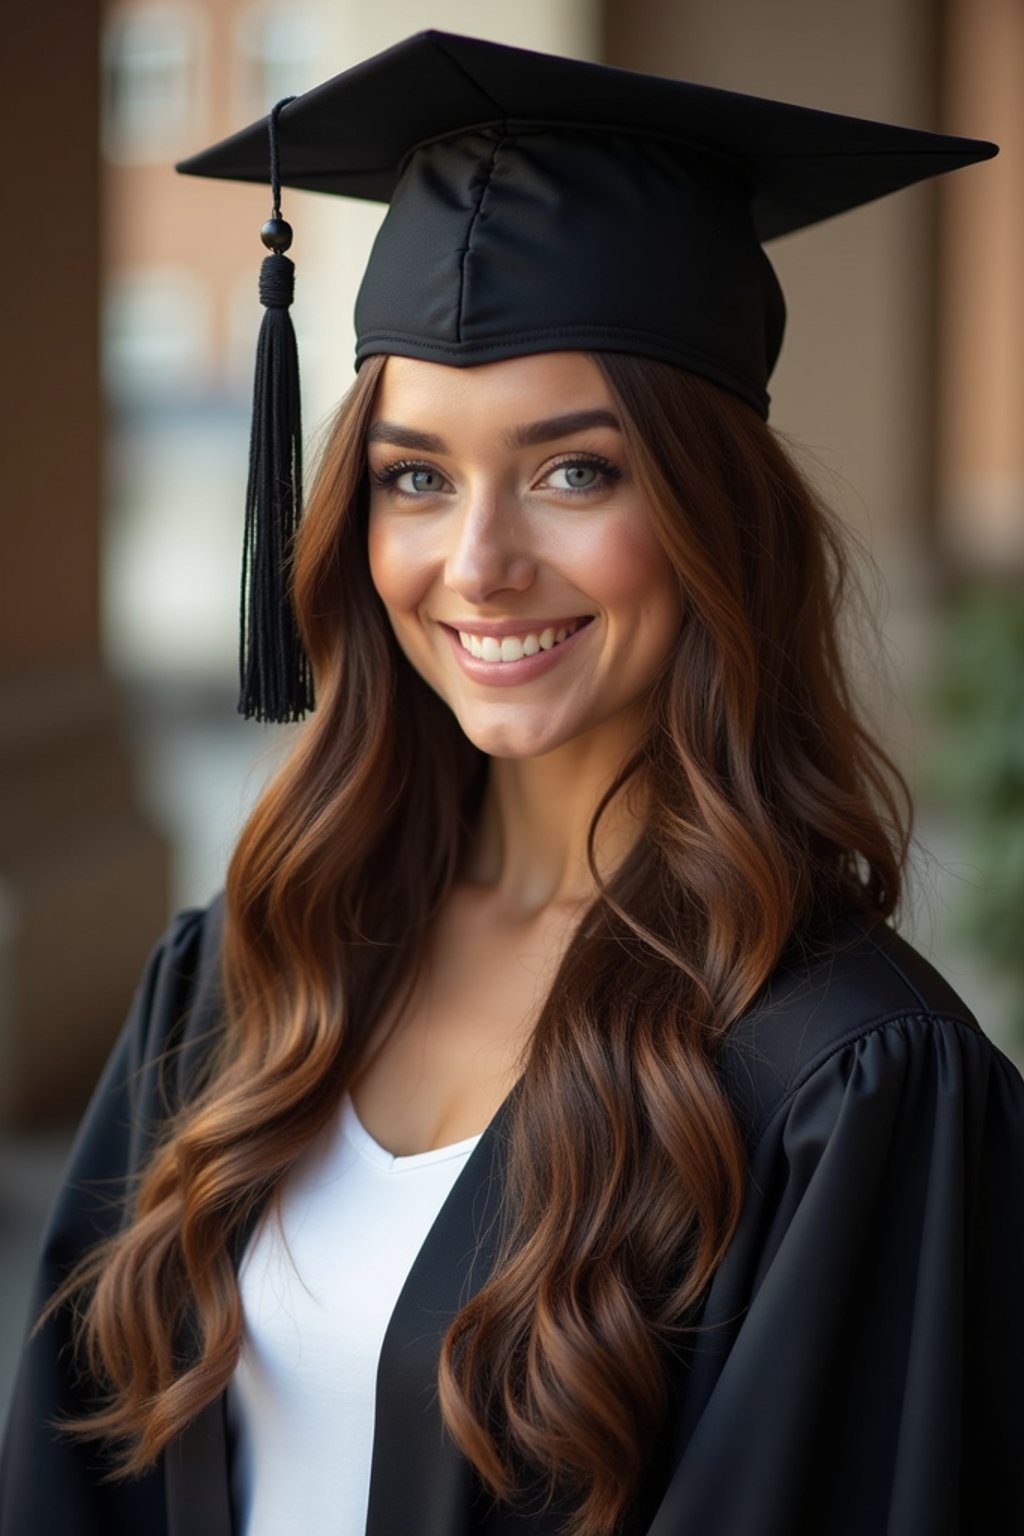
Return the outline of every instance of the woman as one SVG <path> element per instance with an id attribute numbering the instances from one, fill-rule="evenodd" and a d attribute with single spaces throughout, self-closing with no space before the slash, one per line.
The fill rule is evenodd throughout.
<path id="1" fill-rule="evenodd" d="M 698 89 L 429 34 L 338 78 L 332 124 L 432 65 L 484 93 L 501 122 L 405 123 L 404 164 L 358 305 L 361 370 L 336 419 L 295 552 L 294 602 L 318 697 L 318 716 L 251 818 L 232 860 L 225 901 L 179 917 L 156 951 L 82 1133 L 52 1221 L 41 1281 L 45 1320 L 28 1347 L 6 1444 L 1 1531 L 492 1533 L 910 1536 L 1013 1528 L 1019 1521 L 1021 1202 L 1024 1084 L 935 971 L 885 924 L 898 902 L 907 841 L 903 787 L 883 752 L 855 720 L 836 636 L 846 569 L 838 531 L 765 424 L 765 383 L 781 338 L 781 297 L 742 209 L 747 181 L 717 142 L 667 151 L 649 122 L 594 131 L 585 96 L 633 95 L 629 112 L 710 106 Z M 963 142 L 929 139 L 863 124 L 843 128 L 892 175 L 895 153 L 971 157 Z M 730 97 L 750 139 L 792 133 L 794 109 Z M 540 72 L 585 129 L 525 108 Z M 301 100 L 290 118 L 304 154 L 322 102 Z M 651 240 L 684 202 L 681 243 Z M 632 260 L 646 283 L 613 287 L 609 271 Z M 615 207 L 593 214 L 599 172 Z M 432 76 L 428 115 L 451 101 Z M 697 286 L 676 304 L 681 267 Z"/>

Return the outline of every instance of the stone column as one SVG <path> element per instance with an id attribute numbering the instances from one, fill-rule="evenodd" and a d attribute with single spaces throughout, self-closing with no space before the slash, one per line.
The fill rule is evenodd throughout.
<path id="1" fill-rule="evenodd" d="M 3 306 L 2 493 L 3 601 L 0 605 L 0 1128 L 77 1113 L 125 1012 L 144 953 L 166 918 L 166 853 L 134 800 L 131 768 L 121 739 L 118 691 L 104 671 L 100 650 L 99 560 L 104 422 L 99 381 L 98 313 L 100 262 L 98 122 L 100 0 L 37 0 L 22 6 L 5 39 L 5 87 L 2 95 L 7 268 Z"/>

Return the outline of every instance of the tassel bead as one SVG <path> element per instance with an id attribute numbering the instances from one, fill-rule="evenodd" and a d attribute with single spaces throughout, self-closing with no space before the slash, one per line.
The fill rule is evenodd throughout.
<path id="1" fill-rule="evenodd" d="M 293 237 L 293 230 L 289 223 L 280 217 L 272 217 L 263 224 L 260 231 L 260 237 L 265 247 L 274 252 L 280 254 L 288 250 L 292 243 Z"/>

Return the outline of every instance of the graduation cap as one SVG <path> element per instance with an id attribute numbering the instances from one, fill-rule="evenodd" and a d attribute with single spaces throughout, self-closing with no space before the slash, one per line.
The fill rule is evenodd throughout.
<path id="1" fill-rule="evenodd" d="M 267 310 L 258 353 L 243 581 L 242 712 L 263 719 L 294 719 L 312 705 L 312 687 L 284 587 L 288 549 L 301 509 L 301 456 L 297 364 L 287 307 L 291 297 L 290 227 L 280 217 L 280 185 L 390 203 L 356 300 L 356 366 L 371 354 L 395 354 L 458 366 L 553 350 L 623 351 L 653 357 L 700 374 L 768 416 L 767 382 L 779 353 L 785 320 L 784 297 L 762 244 L 923 179 L 995 155 L 993 144 L 863 120 L 704 86 L 427 30 L 278 105 L 268 117 L 177 166 L 183 173 L 272 184 L 273 214 L 261 233 L 272 253 L 264 262 L 259 292 Z"/>

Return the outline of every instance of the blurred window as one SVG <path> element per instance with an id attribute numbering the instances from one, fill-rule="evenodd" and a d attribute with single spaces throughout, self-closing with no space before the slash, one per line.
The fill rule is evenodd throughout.
<path id="1" fill-rule="evenodd" d="M 282 97 L 300 94 L 318 82 L 322 73 L 323 36 L 318 16 L 300 6 L 269 8 L 264 5 L 252 8 L 237 19 L 235 33 L 238 68 L 238 117 L 243 122 L 263 115 Z"/>
<path id="2" fill-rule="evenodd" d="M 257 342 L 263 312 L 258 297 L 258 275 L 250 263 L 236 274 L 230 288 L 227 311 L 227 348 L 224 373 L 226 387 L 233 395 L 242 396 L 251 391 Z M 292 314 L 293 325 L 298 317 Z"/>
<path id="3" fill-rule="evenodd" d="M 109 277 L 103 312 L 103 355 L 105 387 L 113 400 L 124 403 L 171 396 L 194 396 L 208 388 L 213 370 L 210 296 L 205 282 L 198 274 L 185 268 L 149 267 L 123 270 Z"/>
<path id="4" fill-rule="evenodd" d="M 177 152 L 202 139 L 204 127 L 199 119 L 200 75 L 205 53 L 205 19 L 194 5 L 153 3 L 113 9 L 105 23 L 102 44 L 104 93 L 102 121 L 103 148 L 107 158 L 118 163 L 162 163 Z"/>

